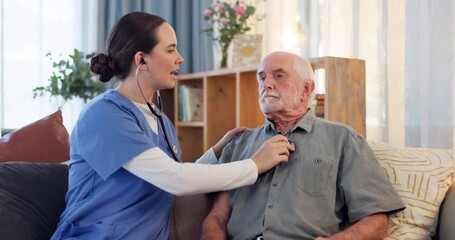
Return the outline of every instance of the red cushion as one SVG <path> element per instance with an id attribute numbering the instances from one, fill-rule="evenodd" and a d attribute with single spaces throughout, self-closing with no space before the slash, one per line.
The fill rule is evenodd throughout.
<path id="1" fill-rule="evenodd" d="M 32 162 L 55 163 L 63 162 L 69 160 L 69 135 L 63 124 L 62 112 L 59 110 L 48 116 L 19 129 L 16 130 L 0 138 L 0 162 L 15 161 Z"/>

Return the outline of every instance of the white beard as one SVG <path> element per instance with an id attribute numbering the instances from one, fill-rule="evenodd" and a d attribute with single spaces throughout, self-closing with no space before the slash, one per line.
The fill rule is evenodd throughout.
<path id="1" fill-rule="evenodd" d="M 269 99 L 261 99 L 259 102 L 261 111 L 265 114 L 276 112 L 280 111 L 284 109 L 283 103 L 281 99 L 272 103 Z"/>
<path id="2" fill-rule="evenodd" d="M 261 111 L 265 114 L 282 111 L 288 109 L 292 109 L 300 105 L 298 90 L 296 90 L 296 92 L 290 96 L 264 97 L 266 98 L 260 97 L 259 102 L 260 107 Z M 279 95 L 277 94 L 273 94 L 273 96 Z"/>

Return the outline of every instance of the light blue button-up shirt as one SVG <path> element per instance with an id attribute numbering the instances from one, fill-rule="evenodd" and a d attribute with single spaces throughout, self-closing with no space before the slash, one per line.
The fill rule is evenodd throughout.
<path id="1" fill-rule="evenodd" d="M 351 128 L 342 124 L 334 123 L 315 117 L 313 111 L 308 111 L 300 120 L 293 129 L 285 135 L 295 145 L 296 149 L 290 156 L 289 161 L 278 166 L 260 177 L 254 185 L 243 187 L 231 192 L 231 204 L 233 208 L 228 227 L 229 236 L 236 240 L 250 239 L 256 235 L 263 234 L 266 239 L 313 239 L 318 236 L 329 236 L 341 231 L 351 224 L 369 215 L 380 212 L 391 212 L 402 210 L 404 206 L 401 200 L 390 183 L 365 139 Z M 220 162 L 227 162 L 251 156 L 268 139 L 277 134 L 272 123 L 267 121 L 263 126 L 242 134 L 236 138 L 227 146 L 223 150 Z"/>

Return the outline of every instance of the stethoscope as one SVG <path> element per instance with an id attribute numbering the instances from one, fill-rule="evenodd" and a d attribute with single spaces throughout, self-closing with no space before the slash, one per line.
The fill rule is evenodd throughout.
<path id="1" fill-rule="evenodd" d="M 158 108 L 156 111 L 155 109 L 145 96 L 142 90 L 138 80 L 138 72 L 140 65 L 136 69 L 135 73 L 136 81 L 139 89 L 146 103 L 152 114 L 156 116 L 157 117 L 159 121 L 158 121 L 162 128 L 165 138 L 167 144 L 172 154 L 175 161 L 180 162 L 180 160 L 177 154 L 177 148 L 175 145 L 171 145 L 167 132 L 162 115 L 163 111 L 163 105 L 161 100 L 160 91 L 158 90 L 156 91 L 157 95 L 157 98 Z M 145 59 L 141 59 L 139 64 L 146 64 L 144 60 Z"/>

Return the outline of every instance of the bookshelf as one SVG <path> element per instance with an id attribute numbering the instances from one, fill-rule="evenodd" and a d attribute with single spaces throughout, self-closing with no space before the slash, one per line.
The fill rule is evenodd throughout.
<path id="1" fill-rule="evenodd" d="M 323 99 L 324 111 L 324 118 L 331 121 L 344 123 L 352 127 L 366 138 L 366 120 L 365 85 L 365 80 L 366 76 L 365 69 L 365 60 L 333 57 L 323 57 L 321 58 L 311 58 L 309 59 L 315 71 L 324 70 L 325 79 L 323 79 L 325 86 Z"/>
<path id="2" fill-rule="evenodd" d="M 182 161 L 192 161 L 198 158 L 208 149 L 212 146 L 228 131 L 236 127 L 243 126 L 254 128 L 264 123 L 264 116 L 259 108 L 256 75 L 257 67 L 246 67 L 242 68 L 227 69 L 182 75 L 178 77 L 177 85 L 174 89 L 160 92 L 165 105 L 164 110 L 173 122 L 180 140 L 180 145 L 182 149 Z M 329 120 L 348 124 L 365 136 L 366 131 L 365 124 L 365 64 L 364 60 L 329 57 L 309 59 L 315 70 L 324 70 L 325 92 L 323 99 L 323 117 Z M 203 95 L 203 121 L 179 121 L 179 93 L 178 88 L 182 85 L 201 88 Z"/>

